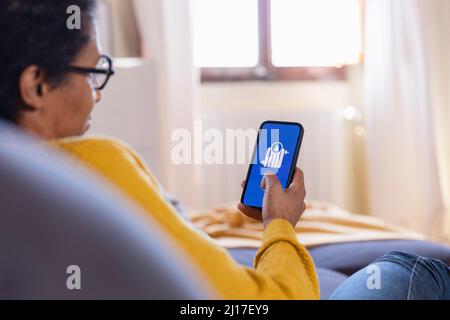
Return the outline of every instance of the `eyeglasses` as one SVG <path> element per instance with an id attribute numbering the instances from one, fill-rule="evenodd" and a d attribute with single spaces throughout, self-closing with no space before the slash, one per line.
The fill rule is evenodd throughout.
<path id="1" fill-rule="evenodd" d="M 112 59 L 105 55 L 101 55 L 95 67 L 96 68 L 90 68 L 74 66 L 68 66 L 66 69 L 67 71 L 85 74 L 88 74 L 91 83 L 94 90 L 103 90 L 109 81 L 110 77 L 114 75 Z"/>

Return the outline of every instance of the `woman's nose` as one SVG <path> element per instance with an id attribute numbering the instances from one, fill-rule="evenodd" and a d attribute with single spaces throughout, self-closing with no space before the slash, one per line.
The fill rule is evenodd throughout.
<path id="1" fill-rule="evenodd" d="M 99 103 L 101 101 L 102 97 L 102 91 L 100 90 L 95 90 L 95 103 Z"/>

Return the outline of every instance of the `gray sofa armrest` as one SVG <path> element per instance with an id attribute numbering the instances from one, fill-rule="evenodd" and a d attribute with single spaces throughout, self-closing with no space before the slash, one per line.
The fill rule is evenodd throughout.
<path id="1" fill-rule="evenodd" d="M 0 230 L 0 299 L 196 299 L 212 297 L 211 293 L 200 276 L 188 262 L 181 259 L 178 250 L 170 245 L 170 240 L 144 215 L 103 184 L 81 172 L 73 172 L 56 156 L 33 146 L 34 142 L 15 133 L 0 124 Z M 68 268 L 74 265 L 80 268 L 79 273 Z M 78 283 L 69 277 L 76 274 L 79 279 Z"/>

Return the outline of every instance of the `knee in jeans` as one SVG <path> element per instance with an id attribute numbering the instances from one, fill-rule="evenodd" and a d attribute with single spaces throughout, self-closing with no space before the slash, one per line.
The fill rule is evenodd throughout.
<path id="1" fill-rule="evenodd" d="M 406 264 L 404 263 L 410 264 L 414 264 L 418 261 L 420 257 L 418 255 L 411 253 L 403 251 L 391 251 L 386 254 L 380 258 L 376 260 L 376 262 L 383 261 L 398 262 L 396 263 L 402 264 Z"/>

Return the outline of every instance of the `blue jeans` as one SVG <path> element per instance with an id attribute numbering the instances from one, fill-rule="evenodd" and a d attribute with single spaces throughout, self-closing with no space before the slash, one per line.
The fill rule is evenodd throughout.
<path id="1" fill-rule="evenodd" d="M 421 257 L 413 254 L 399 251 L 392 251 L 377 260 L 365 268 L 355 273 L 337 288 L 335 292 L 330 296 L 331 300 L 442 300 L 450 300 L 450 269 L 446 264 L 439 260 Z"/>

